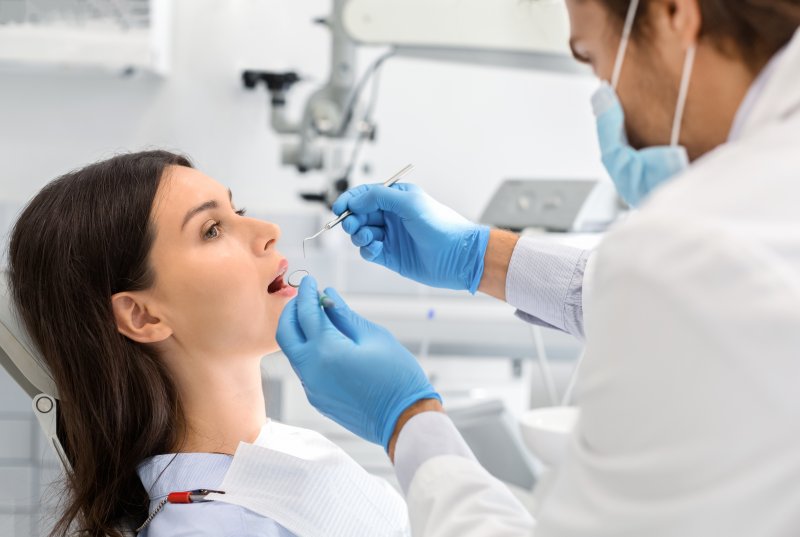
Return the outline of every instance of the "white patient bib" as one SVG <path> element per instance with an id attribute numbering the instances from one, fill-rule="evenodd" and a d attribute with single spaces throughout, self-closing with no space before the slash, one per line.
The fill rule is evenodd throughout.
<path id="1" fill-rule="evenodd" d="M 368 473 L 340 448 L 323 436 L 313 431 L 289 426 L 269 420 L 253 444 L 240 443 L 221 486 L 225 494 L 210 494 L 207 499 L 238 505 L 274 520 L 299 537 L 410 537 L 410 529 L 405 501 L 386 481 Z"/>

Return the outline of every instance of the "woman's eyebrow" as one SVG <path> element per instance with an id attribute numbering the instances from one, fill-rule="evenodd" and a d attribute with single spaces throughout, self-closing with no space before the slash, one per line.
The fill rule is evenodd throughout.
<path id="1" fill-rule="evenodd" d="M 218 208 L 219 204 L 214 200 L 209 200 L 189 210 L 184 218 L 181 228 L 182 231 L 188 222 L 196 215 L 205 211 Z M 232 191 L 228 188 L 229 200 L 232 204 Z"/>

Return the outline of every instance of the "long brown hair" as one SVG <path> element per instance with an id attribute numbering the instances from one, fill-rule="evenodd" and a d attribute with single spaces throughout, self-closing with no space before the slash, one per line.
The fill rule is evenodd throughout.
<path id="1" fill-rule="evenodd" d="M 790 41 L 800 25 L 800 0 L 697 0 L 703 17 L 701 36 L 707 38 L 722 52 L 732 56 L 741 57 L 752 71 L 757 72 L 779 50 Z M 631 0 L 597 0 L 607 7 L 621 26 L 627 13 Z M 634 36 L 646 37 L 647 30 L 646 17 L 651 0 L 642 0 L 637 15 L 637 22 L 634 26 Z M 646 24 L 638 24 L 639 18 Z"/>
<path id="2" fill-rule="evenodd" d="M 60 399 L 59 428 L 72 469 L 63 482 L 67 491 L 62 513 L 51 535 L 66 535 L 74 531 L 86 536 L 119 536 L 118 524 L 140 522 L 146 517 L 149 499 L 136 473 L 136 466 L 148 457 L 173 450 L 180 437 L 181 411 L 175 385 L 153 349 L 122 336 L 117 330 L 111 307 L 113 293 L 150 288 L 155 276 L 147 261 L 155 235 L 150 214 L 160 181 L 171 165 L 192 167 L 188 158 L 161 150 L 120 155 L 67 174 L 52 181 L 29 202 L 12 230 L 9 248 L 9 287 L 17 314 L 38 349 L 55 381 Z"/>

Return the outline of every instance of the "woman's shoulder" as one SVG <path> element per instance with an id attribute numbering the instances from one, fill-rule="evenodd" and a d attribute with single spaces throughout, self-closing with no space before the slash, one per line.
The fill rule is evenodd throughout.
<path id="1" fill-rule="evenodd" d="M 181 537 L 185 536 L 246 537 L 295 537 L 293 534 L 273 520 L 236 505 L 213 501 L 193 504 L 167 504 L 152 521 L 148 527 L 138 534 L 139 537 Z"/>

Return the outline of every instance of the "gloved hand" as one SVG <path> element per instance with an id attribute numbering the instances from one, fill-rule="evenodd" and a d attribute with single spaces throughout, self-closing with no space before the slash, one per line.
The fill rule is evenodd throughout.
<path id="1" fill-rule="evenodd" d="M 489 227 L 474 224 L 447 207 L 437 202 L 415 185 L 399 183 L 390 188 L 379 185 L 362 185 L 342 194 L 333 205 L 333 212 L 340 216 L 347 208 L 354 213 L 342 222 L 343 229 L 352 236 L 352 243 L 359 247 L 363 258 L 384 266 L 406 277 L 427 285 L 458 290 L 468 290 L 473 294 L 477 291 L 484 269 L 484 258 L 489 238 Z"/>
<path id="2" fill-rule="evenodd" d="M 310 275 L 302 280 L 297 297 L 286 305 L 278 325 L 277 340 L 302 383 L 310 403 L 323 414 L 364 439 L 381 445 L 387 449 L 399 417 L 409 406 L 422 399 L 442 399 L 431 385 L 416 359 L 385 329 L 363 318 L 351 310 L 334 289 L 328 288 L 324 292 L 334 303 L 333 307 L 320 308 L 316 281 Z"/>

